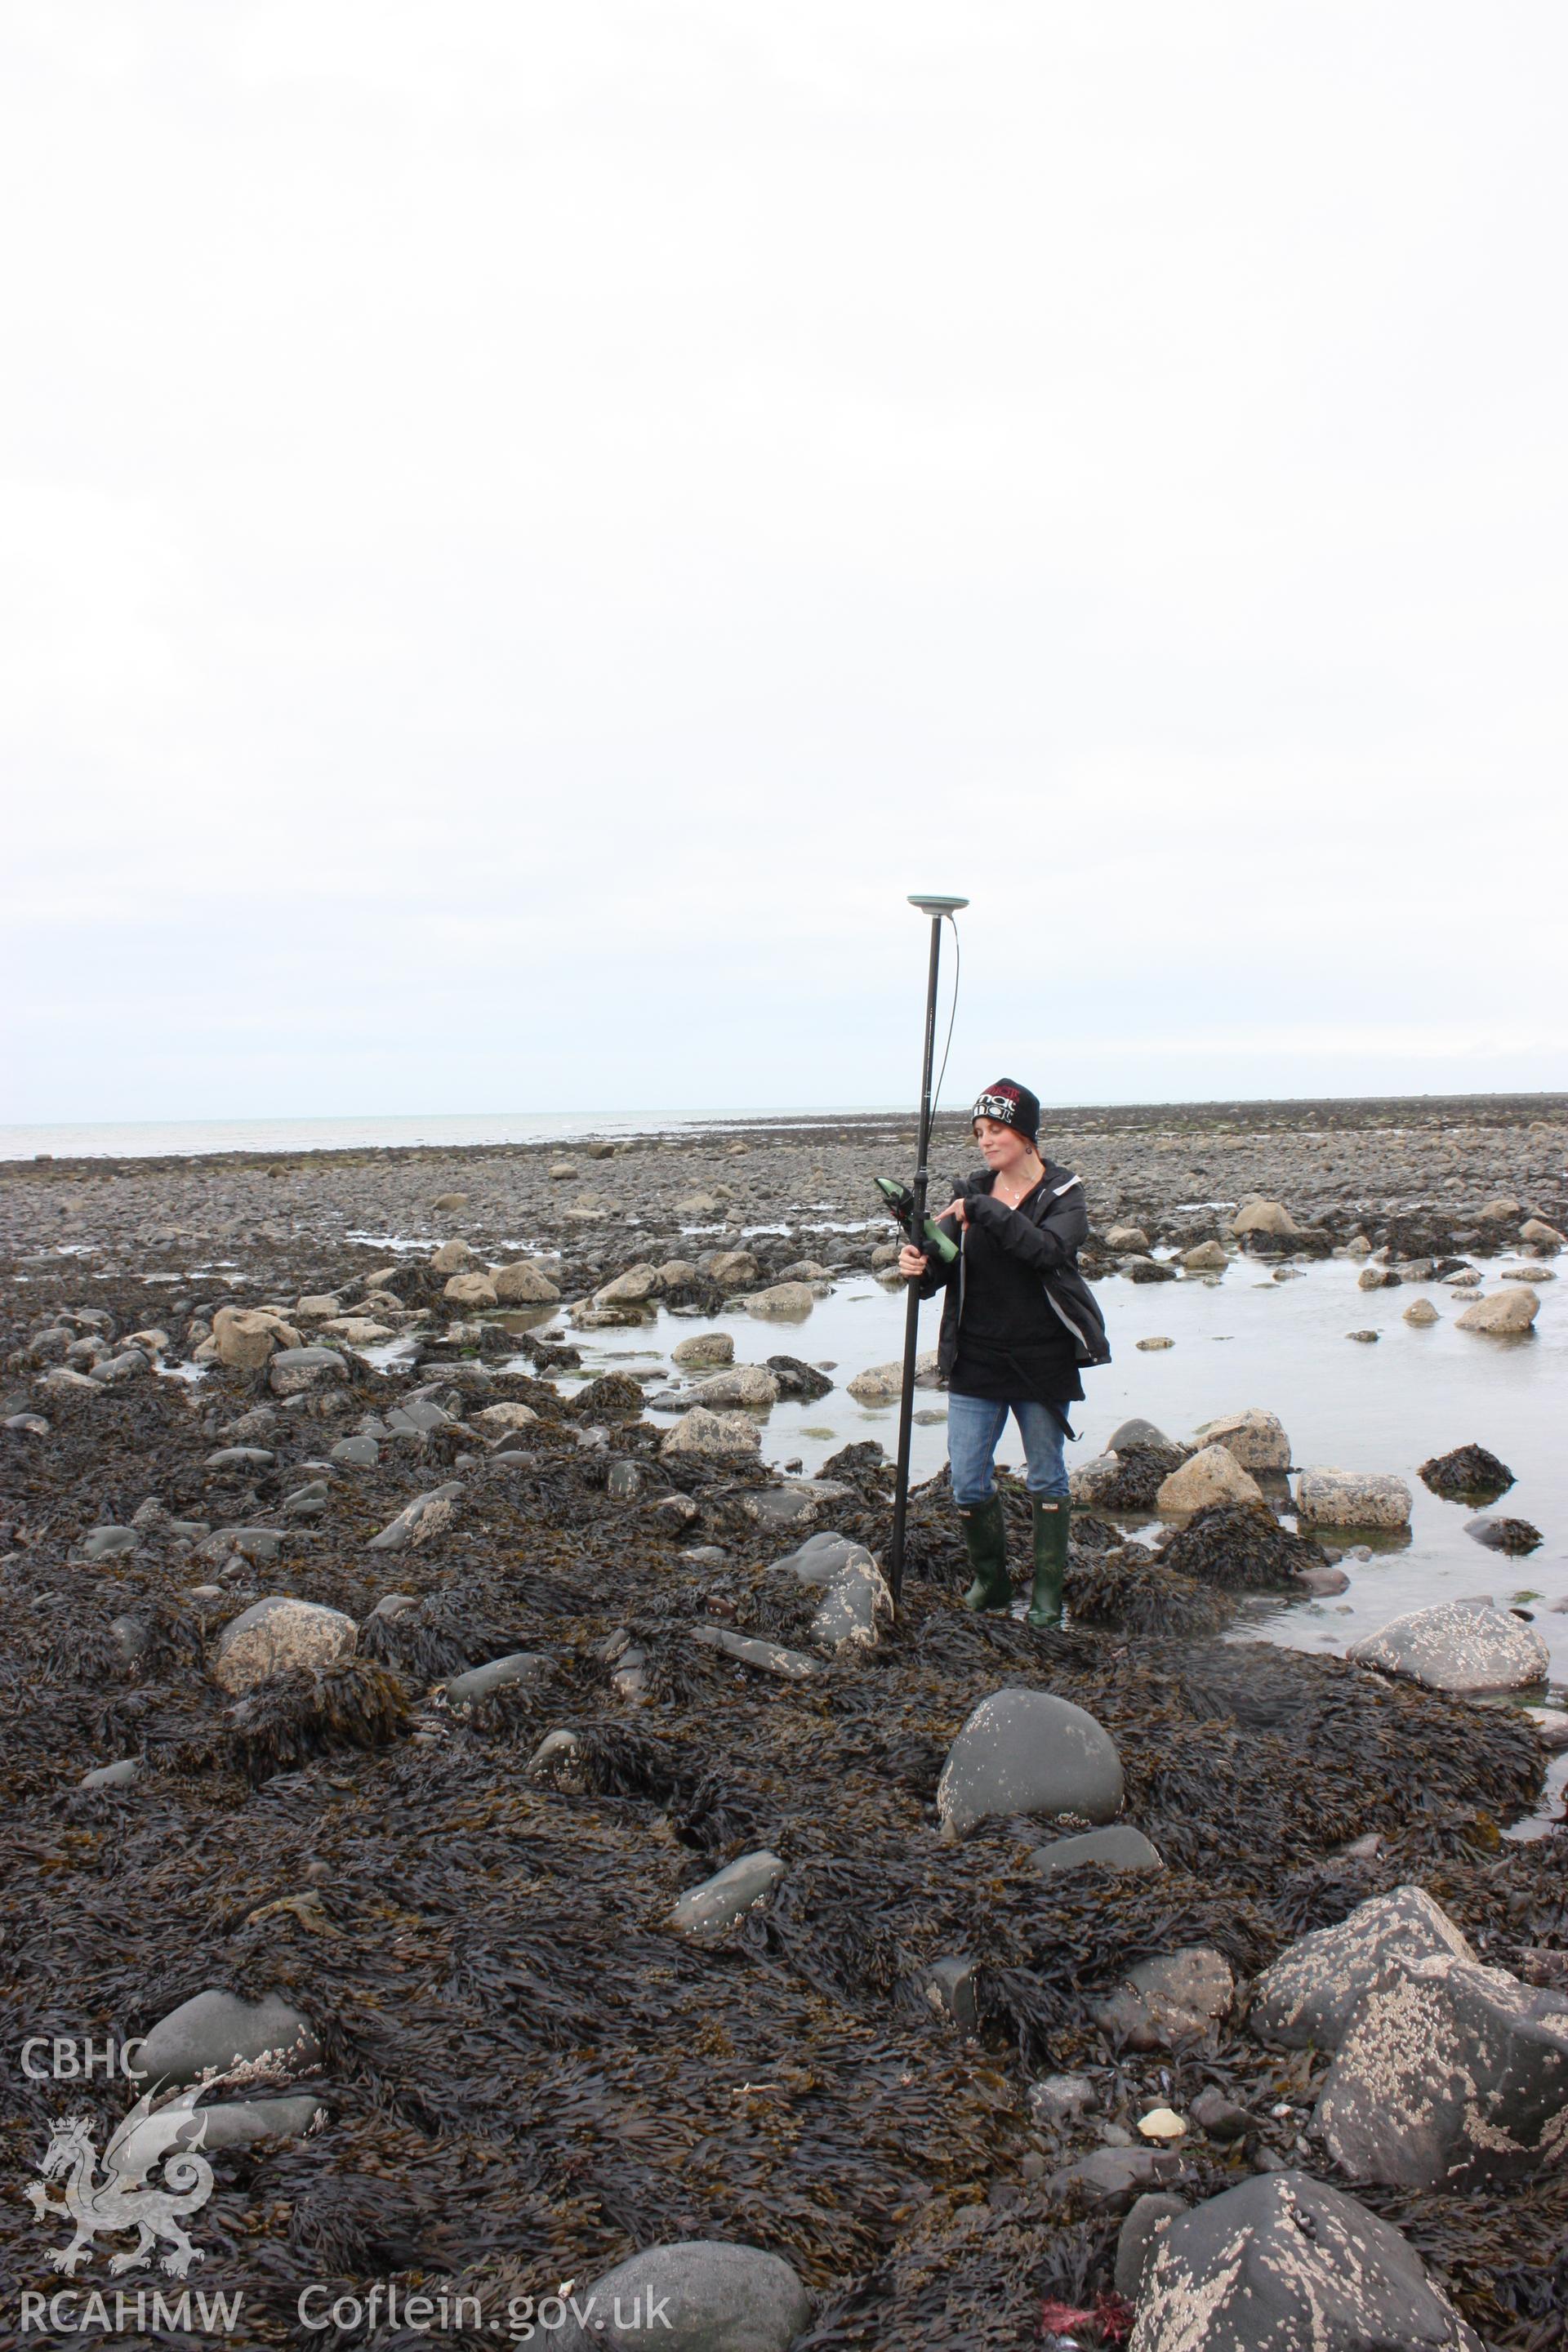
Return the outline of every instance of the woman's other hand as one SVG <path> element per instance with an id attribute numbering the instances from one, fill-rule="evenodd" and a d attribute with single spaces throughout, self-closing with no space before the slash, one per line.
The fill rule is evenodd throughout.
<path id="1" fill-rule="evenodd" d="M 962 1231 L 968 1223 L 965 1197 L 960 1196 L 952 1201 L 948 1209 L 942 1213 L 939 1223 L 950 1217 Z"/>
<path id="2" fill-rule="evenodd" d="M 898 1262 L 898 1271 L 905 1280 L 915 1280 L 923 1276 L 929 1267 L 926 1255 L 915 1249 L 912 1244 L 906 1243 L 901 1248 Z"/>

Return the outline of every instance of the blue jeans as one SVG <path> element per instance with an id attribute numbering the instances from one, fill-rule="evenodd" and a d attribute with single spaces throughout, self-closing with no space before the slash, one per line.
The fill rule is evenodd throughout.
<path id="1" fill-rule="evenodd" d="M 1043 1498 L 1066 1497 L 1068 1492 L 1062 1425 L 1048 1407 L 1037 1402 L 998 1402 L 949 1392 L 948 1448 L 954 1503 L 961 1508 L 973 1507 L 993 1494 L 993 1461 L 1010 1411 L 1015 1415 L 1024 1442 L 1027 1463 L 1026 1486 L 1031 1496 Z"/>

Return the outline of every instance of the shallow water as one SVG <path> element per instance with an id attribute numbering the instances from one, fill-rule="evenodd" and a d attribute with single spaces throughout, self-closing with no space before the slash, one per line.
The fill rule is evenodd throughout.
<path id="1" fill-rule="evenodd" d="M 1113 1340 L 1114 1364 L 1087 1375 L 1069 1464 L 1089 1459 L 1125 1417 L 1142 1414 L 1175 1438 L 1190 1438 L 1198 1422 L 1253 1405 L 1277 1412 L 1288 1430 L 1297 1465 L 1395 1472 L 1415 1496 L 1409 1539 L 1343 1538 L 1350 1589 L 1336 1601 L 1260 1608 L 1253 1627 L 1289 1645 L 1337 1652 L 1394 1616 L 1442 1599 L 1489 1593 L 1502 1606 L 1521 1595 L 1552 1654 L 1554 1683 L 1568 1683 L 1568 1617 L 1551 1607 L 1568 1599 L 1568 1451 L 1563 1443 L 1568 1383 L 1568 1318 L 1561 1283 L 1543 1283 L 1536 1334 L 1511 1341 L 1457 1331 L 1454 1321 L 1470 1297 L 1435 1284 L 1363 1293 L 1354 1263 L 1330 1259 L 1279 1283 L 1252 1261 L 1236 1262 L 1222 1278 L 1140 1286 L 1111 1276 L 1097 1286 Z M 901 1353 L 904 1297 L 865 1276 L 842 1284 L 799 1322 L 763 1321 L 738 1307 L 710 1321 L 663 1313 L 644 1328 L 568 1334 L 583 1352 L 584 1373 L 645 1365 L 698 1330 L 721 1328 L 733 1336 L 737 1361 L 761 1361 L 779 1351 L 833 1367 L 834 1392 L 812 1404 L 781 1402 L 761 1420 L 763 1458 L 777 1465 L 798 1458 L 809 1474 L 843 1444 L 873 1435 L 895 1450 L 896 1410 L 861 1407 L 846 1391 L 855 1373 Z M 1493 1511 L 1533 1522 L 1545 1540 L 1526 1559 L 1485 1550 L 1463 1531 L 1476 1508 L 1434 1497 L 1415 1475 L 1420 1462 L 1476 1440 L 1509 1464 L 1518 1482 Z M 913 1429 L 913 1478 L 931 1476 L 946 1459 L 943 1427 L 928 1423 Z M 1425 1330 L 1404 1323 L 1403 1312 L 1417 1296 L 1428 1297 L 1443 1319 Z M 934 1347 L 941 1303 L 921 1309 L 921 1347 Z M 998 1457 L 1021 1465 L 1022 1448 L 1011 1423 Z M 916 1412 L 943 1412 L 941 1393 L 919 1390 Z M 1172 1338 L 1172 1349 L 1144 1353 L 1134 1342 L 1152 1334 Z M 1375 1345 L 1349 1339 L 1355 1328 L 1378 1330 Z"/>
<path id="2" fill-rule="evenodd" d="M 192 1156 L 223 1152 L 313 1152 L 370 1148 L 477 1147 L 667 1134 L 741 1123 L 750 1128 L 777 1120 L 794 1125 L 821 1118 L 835 1122 L 861 1113 L 823 1107 L 799 1108 L 629 1110 L 608 1117 L 584 1112 L 531 1112 L 151 1121 L 51 1122 L 0 1124 L 0 1160 L 24 1160 L 41 1155 L 59 1158 Z"/>

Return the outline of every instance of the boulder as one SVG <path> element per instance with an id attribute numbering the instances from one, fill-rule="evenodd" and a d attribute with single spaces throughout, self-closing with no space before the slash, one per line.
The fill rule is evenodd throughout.
<path id="1" fill-rule="evenodd" d="M 874 1646 L 878 1639 L 879 1620 L 892 1617 L 891 1593 L 872 1555 L 865 1548 L 837 1533 L 824 1532 L 812 1537 L 795 1551 L 775 1563 L 775 1570 L 792 1572 L 801 1584 L 823 1589 L 825 1597 L 811 1622 L 810 1638 L 817 1647 L 837 1650 L 847 1646 Z"/>
<path id="2" fill-rule="evenodd" d="M 1284 1471 L 1289 1468 L 1291 1456 L 1290 1443 L 1280 1420 L 1264 1409 L 1251 1408 L 1199 1424 L 1195 1433 L 1206 1446 L 1221 1445 L 1247 1471 Z"/>
<path id="3" fill-rule="evenodd" d="M 1279 1202 L 1255 1198 L 1244 1203 L 1231 1223 L 1230 1231 L 1237 1239 L 1251 1234 L 1260 1234 L 1279 1238 L 1294 1238 L 1302 1231 L 1286 1207 Z"/>
<path id="4" fill-rule="evenodd" d="M 1131 1417 L 1120 1424 L 1106 1442 L 1106 1452 L 1119 1454 L 1125 1451 L 1157 1449 L 1177 1451 L 1172 1441 L 1157 1425 L 1142 1417 Z"/>
<path id="5" fill-rule="evenodd" d="M 809 1314 L 816 1302 L 816 1291 L 805 1282 L 785 1281 L 752 1294 L 745 1301 L 748 1313 L 766 1319 L 799 1319 Z"/>
<path id="6" fill-rule="evenodd" d="M 754 1365 L 744 1365 L 719 1371 L 700 1382 L 695 1392 L 700 1404 L 712 1412 L 737 1406 L 769 1407 L 778 1401 L 780 1390 L 778 1380 L 772 1372 Z"/>
<path id="7" fill-rule="evenodd" d="M 595 1304 L 602 1307 L 643 1304 L 648 1300 L 660 1286 L 657 1269 L 646 1264 L 634 1266 L 615 1278 L 594 1294 Z"/>
<path id="8" fill-rule="evenodd" d="M 1226 1445 L 1210 1443 L 1163 1478 L 1155 1496 L 1155 1507 L 1163 1514 L 1192 1514 L 1223 1501 L 1263 1504 L 1261 1489 Z"/>
<path id="9" fill-rule="evenodd" d="M 307 2020 L 279 1995 L 271 1992 L 253 2002 L 221 1989 L 209 1989 L 185 2000 L 154 2025 L 142 2042 L 135 2063 L 145 2085 L 191 2084 L 211 2072 L 273 2058 L 279 2077 L 307 2072 L 321 2060 L 321 2043 Z"/>
<path id="10" fill-rule="evenodd" d="M 328 1347 L 300 1347 L 281 1349 L 272 1357 L 268 1369 L 268 1384 L 274 1395 L 288 1396 L 325 1388 L 348 1379 L 348 1364 L 341 1354 Z"/>
<path id="11" fill-rule="evenodd" d="M 672 1351 L 672 1361 L 683 1370 L 730 1365 L 734 1359 L 734 1341 L 730 1334 L 718 1331 L 707 1331 L 694 1334 L 678 1343 Z"/>
<path id="12" fill-rule="evenodd" d="M 1405 2187 L 1462 2189 L 1514 2179 L 1562 2163 L 1568 2151 L 1568 1990 L 1527 1988 L 1506 1972 L 1447 1953 L 1398 1963 L 1389 1979 L 1363 1998 L 1346 2029 L 1316 2109 L 1315 2125 L 1335 2163 L 1352 2178 Z"/>
<path id="13" fill-rule="evenodd" d="M 1158 2247 L 1172 2222 L 1192 2210 L 1187 2200 L 1170 2192 L 1150 2192 L 1137 2198 L 1123 2221 L 1118 2236 L 1113 2281 L 1117 2294 L 1134 2305 Z"/>
<path id="14" fill-rule="evenodd" d="M 369 1542 L 368 1549 L 396 1549 L 422 1545 L 442 1531 L 454 1518 L 457 1500 L 463 1492 L 461 1481 L 449 1481 L 433 1491 L 415 1498 Z"/>
<path id="15" fill-rule="evenodd" d="M 1336 2051 L 1363 1998 L 1392 1981 L 1403 1962 L 1447 1955 L 1472 1961 L 1475 1957 L 1462 1934 L 1423 1887 L 1409 1884 L 1361 1904 L 1346 1919 L 1300 1937 L 1255 1982 L 1248 2023 L 1259 2039 L 1289 2046 Z"/>
<path id="16" fill-rule="evenodd" d="M 1113 1740 L 1093 1717 L 1068 1701 L 1035 1689 L 1005 1687 L 988 1696 L 974 1708 L 951 1747 L 939 1780 L 935 1803 L 945 1837 L 955 1841 L 985 1818 L 1016 1813 L 1071 1816 L 1089 1825 L 1109 1822 L 1120 1810 L 1123 1792 L 1121 1766 Z"/>
<path id="17" fill-rule="evenodd" d="M 467 1243 L 459 1239 L 452 1239 L 439 1245 L 429 1259 L 430 1271 L 448 1276 L 474 1267 L 479 1264 L 476 1254 Z"/>
<path id="18" fill-rule="evenodd" d="M 698 1191 L 680 1199 L 674 1205 L 676 1214 L 691 1218 L 710 1218 L 721 1214 L 722 1205 L 719 1199 L 711 1193 L 704 1191 Z"/>
<path id="19" fill-rule="evenodd" d="M 1374 1291 L 1389 1287 L 1401 1286 L 1403 1276 L 1391 1266 L 1372 1264 L 1363 1267 L 1358 1278 L 1358 1287 L 1364 1291 Z"/>
<path id="20" fill-rule="evenodd" d="M 1096 2024 L 1136 2050 L 1168 2048 L 1181 2040 L 1209 2033 L 1215 2021 L 1228 2016 L 1235 2000 L 1235 1981 L 1224 1957 L 1210 1948 L 1194 1947 L 1142 1960 L 1131 1968 L 1110 1998 L 1091 2010 Z"/>
<path id="21" fill-rule="evenodd" d="M 1542 1637 L 1520 1618 L 1477 1601 L 1447 1601 L 1396 1617 L 1351 1646 L 1345 1654 L 1352 1663 L 1413 1680 L 1436 1690 L 1479 1692 L 1521 1688 L 1547 1679 L 1551 1656 Z"/>
<path id="22" fill-rule="evenodd" d="M 756 1282 L 761 1273 L 759 1261 L 752 1253 L 742 1249 L 715 1251 L 709 1257 L 706 1269 L 711 1280 L 730 1291 L 742 1291 Z"/>
<path id="23" fill-rule="evenodd" d="M 491 1276 L 498 1303 L 503 1306 L 546 1304 L 557 1301 L 561 1295 L 559 1288 L 536 1264 L 528 1260 L 519 1260 L 499 1266 Z"/>
<path id="24" fill-rule="evenodd" d="M 785 1864 L 777 1855 L 764 1849 L 743 1856 L 680 1895 L 669 1916 L 668 1925 L 700 1939 L 722 1934 L 756 1905 L 765 1900 L 785 1873 Z"/>
<path id="25" fill-rule="evenodd" d="M 1229 1257 L 1222 1244 L 1213 1239 L 1194 1245 L 1183 1254 L 1181 1261 L 1183 1267 L 1190 1272 L 1223 1272 L 1229 1265 Z"/>
<path id="26" fill-rule="evenodd" d="M 1533 1217 L 1525 1222 L 1520 1231 L 1520 1239 L 1546 1254 L 1554 1254 L 1564 1246 L 1564 1237 L 1562 1233 L 1542 1219 Z"/>
<path id="27" fill-rule="evenodd" d="M 354 1652 L 358 1631 L 353 1620 L 340 1611 L 294 1596 L 274 1594 L 262 1598 L 227 1623 L 220 1635 L 212 1670 L 216 1679 L 230 1692 L 244 1692 L 267 1680 L 296 1669 L 329 1665 Z"/>
<path id="28" fill-rule="evenodd" d="M 78 1786 L 87 1790 L 126 1786 L 131 1785 L 141 1777 L 143 1769 L 140 1759 L 132 1757 L 121 1759 L 101 1767 L 88 1770 L 80 1777 Z"/>
<path id="29" fill-rule="evenodd" d="M 1163 1870 L 1164 1860 L 1149 1839 L 1132 1824 L 1114 1823 L 1107 1827 L 1058 1840 L 1034 1852 L 1031 1861 L 1042 1875 L 1051 1876 L 1066 1871 L 1092 1866 L 1119 1874 Z"/>
<path id="30" fill-rule="evenodd" d="M 1352 2198 L 1297 2170 L 1253 2176 L 1168 2223 L 1153 2242 L 1152 2260 L 1141 2271 L 1137 2314 L 1127 2352 L 1484 2352 L 1483 2343 L 1429 2280 L 1418 2257 L 1399 2231 Z"/>
<path id="31" fill-rule="evenodd" d="M 1477 1213 L 1478 1222 L 1485 1223 L 1500 1223 L 1510 1222 L 1521 1215 L 1521 1204 L 1515 1200 L 1507 1196 L 1500 1196 L 1489 1201 L 1481 1207 Z"/>
<path id="32" fill-rule="evenodd" d="M 296 1300 L 294 1314 L 298 1320 L 320 1321 L 337 1317 L 342 1312 L 341 1299 L 334 1294 L 302 1295 Z"/>
<path id="33" fill-rule="evenodd" d="M 444 1685 L 447 1706 L 467 1706 L 489 1696 L 495 1690 L 520 1683 L 533 1684 L 550 1679 L 556 1672 L 555 1661 L 543 1654 L 522 1652 L 510 1654 L 451 1677 Z"/>
<path id="34" fill-rule="evenodd" d="M 1531 1330 L 1541 1303 L 1533 1288 L 1521 1284 L 1510 1290 L 1479 1297 L 1465 1307 L 1457 1319 L 1456 1328 L 1496 1336 L 1517 1336 Z"/>
<path id="35" fill-rule="evenodd" d="M 540 1415 L 531 1408 L 520 1402 L 503 1402 L 480 1408 L 473 1416 L 476 1426 L 500 1433 L 530 1428 L 538 1424 Z"/>
<path id="36" fill-rule="evenodd" d="M 443 1296 L 455 1306 L 472 1311 L 494 1308 L 499 1303 L 499 1296 L 495 1284 L 486 1272 L 464 1272 L 453 1275 L 445 1283 Z"/>
<path id="37" fill-rule="evenodd" d="M 1404 1311 L 1403 1319 L 1409 1325 L 1415 1328 L 1427 1328 L 1436 1324 L 1441 1319 L 1437 1311 L 1426 1298 L 1416 1298 Z"/>
<path id="38" fill-rule="evenodd" d="M 719 1649 L 746 1665 L 790 1682 L 810 1678 L 822 1671 L 821 1662 L 803 1653 L 763 1638 L 747 1636 L 731 1629 L 700 1624 L 691 1629 L 691 1639 L 704 1646 Z"/>
<path id="39" fill-rule="evenodd" d="M 1049 2179 L 1047 2189 L 1053 2203 L 1070 2199 L 1090 2210 L 1115 2209 L 1142 2191 L 1152 2189 L 1179 2170 L 1179 2159 L 1173 2153 L 1149 2148 L 1106 2146 L 1062 2168 Z"/>
<path id="40" fill-rule="evenodd" d="M 1110 1250 L 1122 1253 L 1146 1255 L 1151 1250 L 1151 1243 L 1148 1235 L 1140 1226 L 1130 1224 L 1112 1226 L 1104 1236 L 1105 1246 Z"/>
<path id="41" fill-rule="evenodd" d="M 647 2247 L 572 2298 L 564 2326 L 548 2339 L 561 2352 L 597 2352 L 599 2347 L 666 2347 L 666 2352 L 783 2352 L 805 2329 L 811 2315 L 810 2297 L 790 2263 L 777 2254 L 730 2242 L 689 2241 Z"/>
<path id="42" fill-rule="evenodd" d="M 232 1370 L 257 1370 L 266 1365 L 278 1350 L 300 1349 L 300 1333 L 275 1312 L 262 1308 L 251 1309 L 225 1307 L 218 1308 L 213 1318 L 211 1339 L 217 1360 Z"/>
<path id="43" fill-rule="evenodd" d="M 1510 1469 L 1499 1457 L 1479 1444 L 1471 1443 L 1420 1465 L 1417 1474 L 1432 1492 L 1447 1499 L 1489 1501 L 1497 1499 L 1516 1482 Z"/>
<path id="44" fill-rule="evenodd" d="M 689 1455 L 714 1457 L 755 1454 L 761 1450 L 757 1424 L 742 1411 L 715 1412 L 700 1405 L 693 1407 L 664 1438 L 660 1448 L 661 1457 Z"/>
<path id="45" fill-rule="evenodd" d="M 1303 1469 L 1297 1482 L 1297 1508 L 1299 1525 L 1398 1529 L 1408 1525 L 1412 1507 L 1411 1491 L 1403 1480 L 1392 1474 L 1351 1472 L 1331 1468 Z"/>
<path id="46" fill-rule="evenodd" d="M 868 1368 L 858 1374 L 847 1384 L 849 1394 L 863 1405 L 875 1406 L 898 1402 L 902 1391 L 902 1363 L 900 1360 Z M 935 1386 L 939 1376 L 938 1350 L 931 1349 L 919 1354 L 916 1359 L 915 1381 L 917 1386 Z"/>
<path id="47" fill-rule="evenodd" d="M 447 1192 L 435 1198 L 431 1204 L 433 1212 L 437 1214 L 457 1213 L 468 1205 L 470 1195 L 461 1192 Z"/>
<path id="48" fill-rule="evenodd" d="M 831 1392 L 834 1383 L 823 1371 L 795 1357 L 781 1353 L 771 1355 L 766 1360 L 766 1369 L 777 1378 L 781 1396 L 795 1401 L 814 1402 Z"/>

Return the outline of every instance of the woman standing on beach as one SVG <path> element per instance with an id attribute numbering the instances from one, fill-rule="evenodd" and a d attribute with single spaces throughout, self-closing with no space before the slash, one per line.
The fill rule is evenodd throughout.
<path id="1" fill-rule="evenodd" d="M 1027 1622 L 1039 1629 L 1060 1624 L 1068 1527 L 1068 1486 L 1063 1440 L 1072 1434 L 1066 1408 L 1083 1396 L 1079 1367 L 1110 1360 L 1102 1318 L 1075 1261 L 1089 1224 L 1079 1177 L 1042 1156 L 1038 1148 L 1039 1100 L 1016 1081 L 1001 1079 L 984 1092 L 973 1106 L 972 1127 L 986 1164 L 984 1171 L 963 1181 L 939 1223 L 958 1244 L 958 1255 L 946 1266 L 906 1244 L 898 1268 L 928 1297 L 947 1290 L 937 1355 L 949 1389 L 949 1455 L 953 1495 L 974 1577 L 963 1604 L 973 1611 L 1007 1611 L 1012 1601 L 1003 1503 L 993 1484 L 994 1457 L 1010 1411 L 1025 1443 L 1032 1511 L 1034 1580 Z"/>

